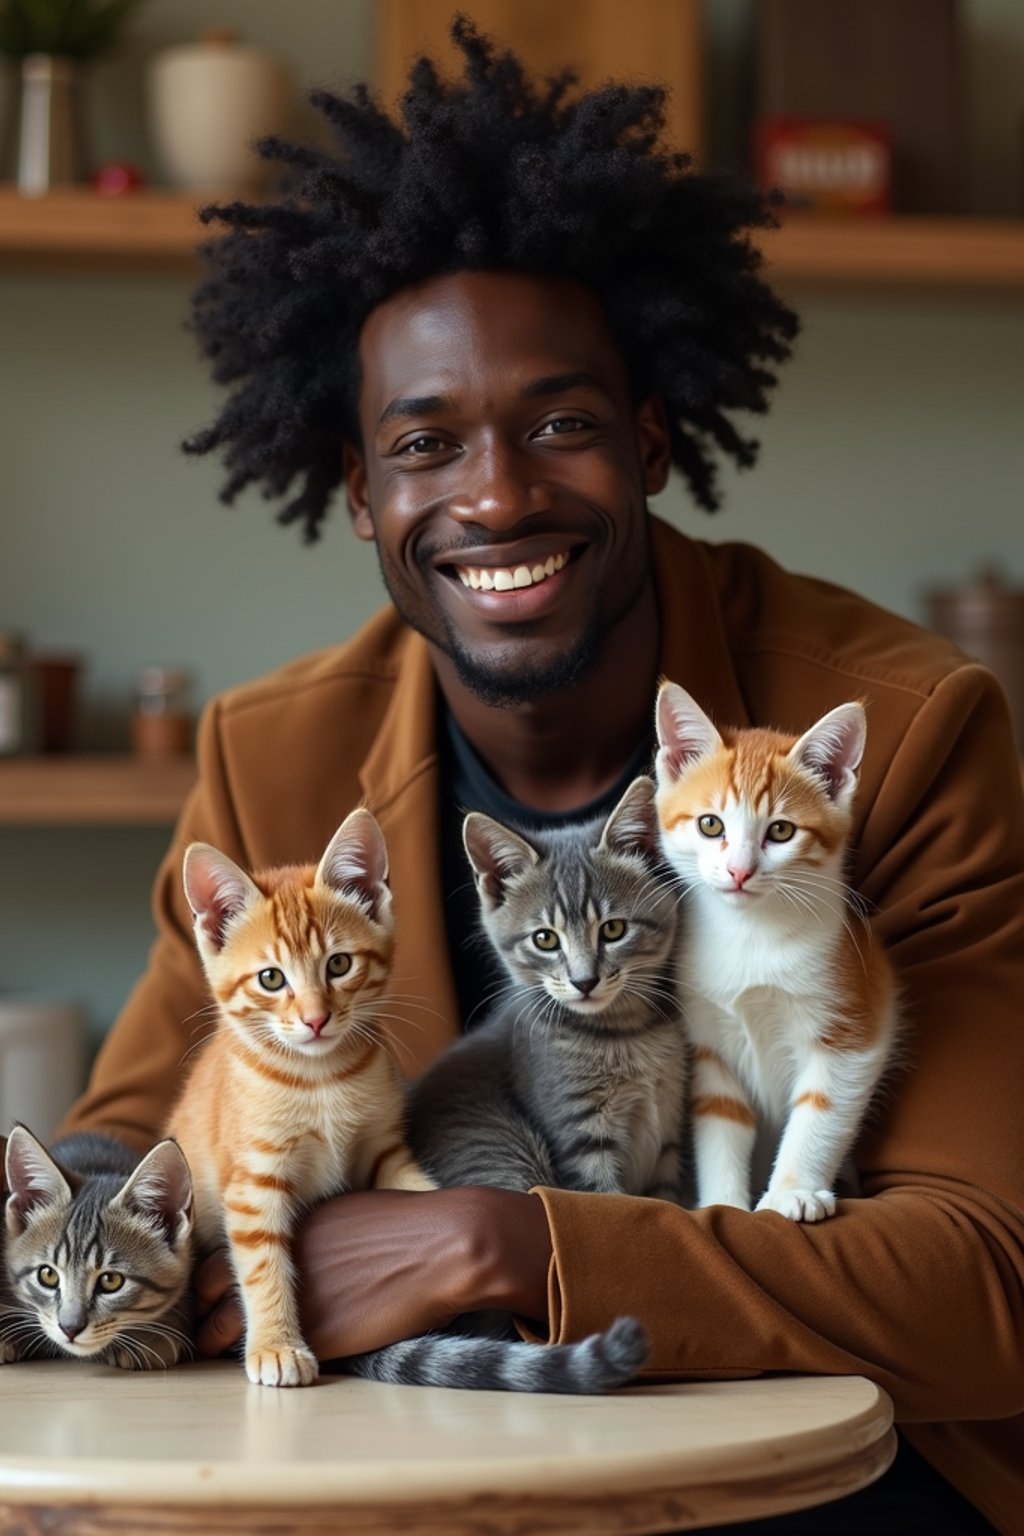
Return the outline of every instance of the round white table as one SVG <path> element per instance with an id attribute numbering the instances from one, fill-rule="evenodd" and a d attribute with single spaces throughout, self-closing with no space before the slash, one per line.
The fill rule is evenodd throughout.
<path id="1" fill-rule="evenodd" d="M 142 1375 L 73 1362 L 28 1362 L 0 1367 L 0 1523 L 2 1529 L 53 1536 L 163 1536 L 170 1532 L 379 1536 L 386 1532 L 486 1536 L 667 1532 L 785 1512 L 838 1497 L 864 1486 L 887 1469 L 895 1450 L 891 1405 L 883 1391 L 861 1378 L 793 1377 L 677 1385 L 639 1385 L 607 1397 L 545 1396 L 386 1386 L 335 1376 L 300 1391 L 250 1386 L 237 1362 L 205 1362 Z"/>

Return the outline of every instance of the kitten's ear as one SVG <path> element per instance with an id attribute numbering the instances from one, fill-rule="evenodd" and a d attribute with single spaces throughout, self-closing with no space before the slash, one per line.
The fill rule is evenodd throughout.
<path id="1" fill-rule="evenodd" d="M 142 1160 L 118 1195 L 111 1202 L 152 1221 L 162 1229 L 172 1247 L 188 1239 L 192 1226 L 193 1209 L 192 1178 L 184 1155 L 174 1139 L 165 1139 L 158 1143 Z"/>
<path id="2" fill-rule="evenodd" d="M 633 780 L 609 816 L 602 832 L 599 846 L 618 853 L 638 852 L 647 857 L 659 857 L 658 819 L 655 804 L 655 781 L 644 775 Z"/>
<path id="3" fill-rule="evenodd" d="M 69 1205 L 72 1198 L 72 1188 L 64 1174 L 39 1141 L 23 1125 L 15 1124 L 8 1138 L 5 1160 L 5 1176 L 10 1193 L 6 1206 L 6 1223 L 8 1232 L 13 1236 L 25 1230 L 29 1216 L 34 1212 L 49 1205 Z"/>
<path id="4" fill-rule="evenodd" d="M 391 894 L 388 885 L 388 858 L 385 840 L 378 824 L 370 812 L 364 808 L 358 808 L 349 814 L 330 840 L 317 868 L 314 882 L 327 886 L 341 894 L 352 897 L 367 909 L 372 918 L 379 920 L 390 910 Z"/>
<path id="5" fill-rule="evenodd" d="M 205 843 L 192 843 L 186 850 L 183 865 L 183 880 L 187 900 L 196 920 L 196 935 L 203 938 L 215 951 L 223 948 L 227 925 L 253 901 L 261 899 L 259 889 L 246 873 L 220 851 Z"/>
<path id="6" fill-rule="evenodd" d="M 862 759 L 866 738 L 866 715 L 863 705 L 856 701 L 837 706 L 817 722 L 797 741 L 788 754 L 789 760 L 798 766 L 807 769 L 823 782 L 830 799 L 841 803 L 851 798 L 856 787 L 857 772 Z"/>
<path id="7" fill-rule="evenodd" d="M 485 905 L 492 907 L 502 904 L 506 882 L 536 864 L 540 858 L 537 850 L 524 838 L 482 813 L 470 812 L 463 822 L 463 838 L 465 850 L 473 868 L 478 892 Z"/>
<path id="8" fill-rule="evenodd" d="M 659 745 L 656 766 L 659 783 L 671 782 L 678 778 L 685 766 L 706 756 L 723 745 L 721 736 L 710 719 L 688 693 L 677 684 L 665 680 L 659 688 L 656 706 L 656 726 Z"/>

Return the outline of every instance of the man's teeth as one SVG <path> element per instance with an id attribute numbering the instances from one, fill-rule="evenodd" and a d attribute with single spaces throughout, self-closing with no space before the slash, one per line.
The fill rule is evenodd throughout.
<path id="1" fill-rule="evenodd" d="M 463 585 L 474 589 L 504 591 L 528 587 L 543 581 L 563 568 L 569 559 L 568 552 L 548 557 L 546 561 L 537 563 L 531 566 L 523 565 L 501 568 L 457 566 L 456 570 Z"/>

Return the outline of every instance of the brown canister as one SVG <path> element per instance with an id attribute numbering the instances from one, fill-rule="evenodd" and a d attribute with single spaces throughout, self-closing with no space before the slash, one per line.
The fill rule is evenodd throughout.
<path id="1" fill-rule="evenodd" d="M 151 760 L 161 760 L 187 754 L 192 748 L 193 716 L 187 702 L 190 677 L 183 669 L 152 666 L 144 668 L 139 675 L 135 707 L 131 722 L 132 749 L 136 756 Z"/>
<path id="2" fill-rule="evenodd" d="M 1018 749 L 1024 754 L 1024 589 L 1011 586 L 998 568 L 987 566 L 957 587 L 932 591 L 926 594 L 928 622 L 933 629 L 955 643 L 966 653 L 989 668 L 1001 683 L 1009 704 Z"/>

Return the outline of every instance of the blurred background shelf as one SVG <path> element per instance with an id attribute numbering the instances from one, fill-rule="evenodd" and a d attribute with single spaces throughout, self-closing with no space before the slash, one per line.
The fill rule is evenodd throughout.
<path id="1" fill-rule="evenodd" d="M 195 778 L 195 767 L 191 757 L 152 762 L 128 756 L 65 756 L 14 758 L 0 761 L 0 825 L 168 825 L 174 821 Z"/>
<path id="2" fill-rule="evenodd" d="M 197 217 L 195 199 L 171 192 L 147 191 L 106 198 L 86 189 L 63 189 L 36 197 L 23 196 L 10 184 L 0 185 L 0 258 L 8 265 L 42 258 L 70 269 L 100 261 L 143 268 L 148 265 L 185 267 L 195 260 L 195 246 L 204 234 Z"/>
<path id="3" fill-rule="evenodd" d="M 857 220 L 822 219 L 805 216 L 791 216 L 780 230 L 763 237 L 763 246 L 775 277 L 839 283 L 895 283 L 1024 288 L 1024 219 L 905 216 Z M 198 222 L 195 199 L 170 192 L 148 191 L 110 198 L 85 190 L 65 190 L 38 197 L 25 197 L 9 186 L 0 186 L 0 259 L 9 266 L 41 261 L 69 269 L 106 264 L 137 269 L 186 268 L 195 261 L 195 246 L 208 232 Z"/>
<path id="4" fill-rule="evenodd" d="M 764 237 L 762 244 L 772 272 L 780 278 L 853 283 L 898 283 L 964 287 L 998 285 L 1017 289 L 1024 287 L 1024 219 L 932 217 L 909 215 L 872 219 L 824 219 L 801 215 L 790 217 L 779 230 Z"/>

